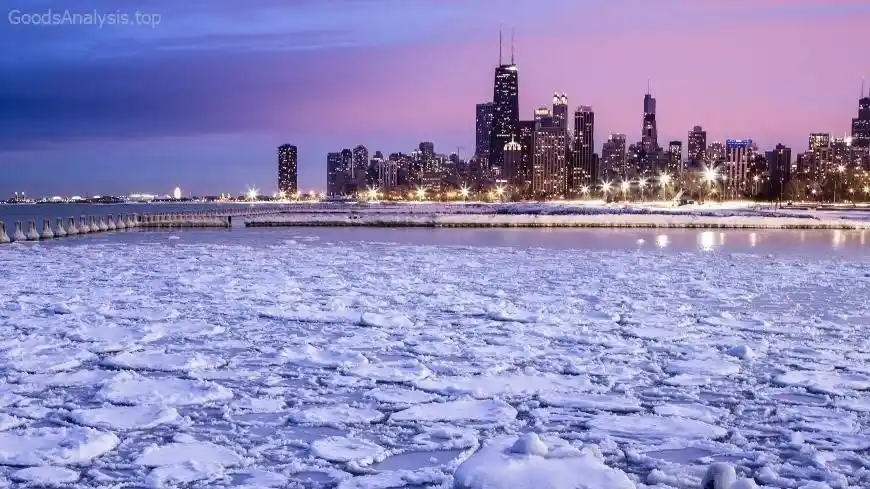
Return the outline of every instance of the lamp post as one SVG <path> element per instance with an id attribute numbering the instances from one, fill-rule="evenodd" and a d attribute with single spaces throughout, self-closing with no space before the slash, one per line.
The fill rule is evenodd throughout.
<path id="1" fill-rule="evenodd" d="M 623 195 L 623 199 L 626 203 L 627 201 L 627 193 L 630 188 L 630 182 L 624 180 L 621 184 L 621 188 Z"/>
<path id="2" fill-rule="evenodd" d="M 837 170 L 838 174 L 839 174 L 835 181 L 835 188 L 834 203 L 837 203 L 839 194 L 839 188 L 840 180 L 845 172 L 845 165 L 838 165 Z"/>
<path id="3" fill-rule="evenodd" d="M 603 200 L 607 201 L 607 195 L 610 191 L 612 187 L 612 183 L 609 181 L 603 181 L 602 184 L 602 194 Z"/>
<path id="4" fill-rule="evenodd" d="M 662 199 L 663 201 L 667 199 L 667 186 L 671 179 L 670 175 L 666 174 L 662 174 L 659 176 L 659 180 L 662 191 Z"/>
<path id="5" fill-rule="evenodd" d="M 702 176 L 703 182 L 708 185 L 704 186 L 705 190 L 709 185 L 711 191 L 713 186 L 714 186 L 718 176 L 717 171 L 713 168 L 708 167 L 704 170 L 703 177 Z"/>
<path id="6" fill-rule="evenodd" d="M 463 202 L 465 202 L 469 195 L 470 190 L 467 186 L 463 186 L 460 190 L 460 195 L 462 198 Z"/>
<path id="7" fill-rule="evenodd" d="M 647 183 L 646 179 L 644 178 L 640 178 L 638 183 L 641 193 L 641 201 L 643 202 L 645 199 L 644 194 L 644 190 Z"/>

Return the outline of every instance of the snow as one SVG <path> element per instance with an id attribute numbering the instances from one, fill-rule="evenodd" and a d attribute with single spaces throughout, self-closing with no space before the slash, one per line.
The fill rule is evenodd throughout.
<path id="1" fill-rule="evenodd" d="M 486 445 L 458 468 L 454 476 L 454 489 L 637 489 L 635 485 L 624 472 L 608 467 L 590 451 L 581 452 L 560 439 L 542 440 L 535 432 L 519 438 L 509 437 L 497 439 Z"/>
<path id="2" fill-rule="evenodd" d="M 89 428 L 29 428 L 0 432 L 0 465 L 29 466 L 36 466 L 48 464 L 64 465 L 85 463 L 114 449 L 119 444 L 119 438 L 113 433 L 100 431 Z"/>
<path id="3" fill-rule="evenodd" d="M 66 484 L 77 482 L 80 477 L 80 473 L 65 467 L 47 466 L 39 466 L 21 469 L 11 473 L 10 476 L 13 481 L 32 484 L 37 487 L 62 487 Z"/>
<path id="4" fill-rule="evenodd" d="M 329 461 L 336 462 L 354 462 L 359 465 L 370 465 L 385 458 L 387 454 L 386 450 L 378 445 L 365 440 L 345 438 L 346 437 L 330 437 L 323 439 L 317 440 L 312 443 L 311 450 L 314 455 Z"/>
<path id="5" fill-rule="evenodd" d="M 173 422 L 180 418 L 177 410 L 173 408 L 163 408 L 156 406 L 147 405 L 145 406 L 108 406 L 100 408 L 73 410 L 70 416 L 73 421 L 86 426 L 122 431 L 129 430 L 139 430 L 152 428 L 161 424 Z"/>
<path id="6" fill-rule="evenodd" d="M 214 401 L 224 401 L 233 397 L 232 392 L 219 384 L 213 382 L 192 380 L 177 378 L 148 378 L 125 372 L 118 375 L 104 384 L 99 394 L 104 399 L 113 403 L 138 405 L 157 404 L 171 406 L 181 406 L 203 404 Z"/>
<path id="7" fill-rule="evenodd" d="M 0 250 L 0 487 L 248 487 L 366 488 L 451 487 L 475 465 L 477 477 L 518 471 L 543 488 L 562 472 L 625 473 L 638 489 L 698 489 L 709 464 L 725 461 L 766 489 L 869 487 L 870 341 L 867 337 L 870 258 L 867 254 L 789 249 L 803 234 L 757 232 L 768 248 L 733 252 L 724 244 L 710 251 L 655 247 L 655 234 L 624 235 L 633 231 L 520 230 L 420 231 L 444 244 L 388 242 L 412 231 L 278 229 L 186 233 L 170 243 L 164 234 L 141 232 L 50 241 Z M 731 232 L 704 235 L 718 243 L 739 239 Z M 549 235 L 547 246 L 525 246 L 541 232 Z M 830 239 L 831 234 L 806 231 L 807 240 Z M 484 244 L 459 244 L 468 231 Z M 630 243 L 628 249 L 608 244 L 612 238 Z M 857 246 L 862 232 L 843 234 Z M 273 473 L 275 478 L 251 476 L 258 471 Z M 585 244 L 594 238 L 606 244 L 596 247 Z"/>
<path id="8" fill-rule="evenodd" d="M 433 403 L 418 405 L 398 412 L 391 415 L 390 420 L 394 422 L 430 421 L 465 422 L 473 422 L 505 424 L 517 417 L 517 410 L 505 402 L 496 400 L 458 400 L 441 403 Z"/>

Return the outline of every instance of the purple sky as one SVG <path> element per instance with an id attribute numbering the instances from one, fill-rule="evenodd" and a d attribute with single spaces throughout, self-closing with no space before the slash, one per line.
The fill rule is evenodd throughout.
<path id="1" fill-rule="evenodd" d="M 491 99 L 493 69 L 498 59 L 498 26 L 515 27 L 522 118 L 530 118 L 534 107 L 551 103 L 553 91 L 567 92 L 571 106 L 592 105 L 596 113 L 596 150 L 610 132 L 623 132 L 639 140 L 643 94 L 649 77 L 657 104 L 660 140 L 684 139 L 694 123 L 706 127 L 709 140 L 751 137 L 767 148 L 780 141 L 802 151 L 812 130 L 844 134 L 856 113 L 860 78 L 870 74 L 870 4 L 865 0 L 440 0 L 195 0 L 154 2 L 110 0 L 4 1 L 7 16 L 0 25 L 0 43 L 7 47 L 0 64 L 0 197 L 22 190 L 30 195 L 151 192 L 168 193 L 177 185 L 194 194 L 241 192 L 250 185 L 269 193 L 276 189 L 276 147 L 285 141 L 299 146 L 299 181 L 303 190 L 324 188 L 326 152 L 360 144 L 382 152 L 411 151 L 421 140 L 432 140 L 440 152 L 460 151 L 467 158 L 474 150 L 474 104 Z M 157 26 L 49 26 L 13 25 L 14 10 L 41 14 L 51 8 L 55 12 L 148 13 L 162 16 Z"/>

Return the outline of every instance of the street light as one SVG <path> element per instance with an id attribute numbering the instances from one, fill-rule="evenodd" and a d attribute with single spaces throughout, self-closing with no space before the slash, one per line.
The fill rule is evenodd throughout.
<path id="1" fill-rule="evenodd" d="M 627 202 L 627 193 L 630 187 L 630 183 L 627 181 L 623 181 L 621 184 L 621 189 L 623 193 L 623 200 Z"/>
<path id="2" fill-rule="evenodd" d="M 376 200 L 378 196 L 378 191 L 376 187 L 369 187 L 368 189 L 367 196 L 370 201 Z"/>
<path id="3" fill-rule="evenodd" d="M 417 198 L 421 201 L 425 198 L 425 192 L 426 194 L 425 188 L 421 187 L 418 187 L 416 191 Z"/>
<path id="4" fill-rule="evenodd" d="M 259 189 L 253 188 L 249 188 L 247 192 L 247 196 L 248 200 L 255 201 L 257 198 L 259 194 Z"/>
<path id="5" fill-rule="evenodd" d="M 664 173 L 659 176 L 659 180 L 662 190 L 662 201 L 666 200 L 666 188 L 669 183 L 670 183 L 671 179 L 670 175 L 665 173 Z"/>
<path id="6" fill-rule="evenodd" d="M 647 183 L 646 179 L 644 178 L 640 178 L 638 184 L 641 191 L 641 201 L 644 201 L 644 190 Z"/>
<path id="7" fill-rule="evenodd" d="M 835 184 L 835 200 L 834 198 L 835 203 L 837 202 L 839 195 L 839 190 L 840 180 L 842 177 L 846 169 L 844 165 L 841 164 L 837 166 L 837 172 L 839 173 L 840 177 L 836 179 Z"/>
<path id="8" fill-rule="evenodd" d="M 469 195 L 470 191 L 470 190 L 467 186 L 463 186 L 460 190 L 460 194 L 464 202 L 466 200 Z"/>
<path id="9" fill-rule="evenodd" d="M 589 192 L 589 187 L 584 185 L 585 186 L 581 186 L 580 191 L 582 196 L 588 196 Z"/>
<path id="10" fill-rule="evenodd" d="M 495 192 L 498 198 L 501 200 L 505 192 L 505 191 L 504 187 L 500 186 L 497 186 L 495 190 Z"/>

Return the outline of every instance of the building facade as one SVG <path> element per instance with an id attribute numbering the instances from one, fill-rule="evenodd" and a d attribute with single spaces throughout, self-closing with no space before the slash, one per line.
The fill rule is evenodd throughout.
<path id="1" fill-rule="evenodd" d="M 493 101 L 493 116 L 490 143 L 490 150 L 489 163 L 491 168 L 502 168 L 504 163 L 504 146 L 516 136 L 519 122 L 519 95 L 518 68 L 512 61 L 511 64 L 502 64 L 495 69 Z"/>
<path id="2" fill-rule="evenodd" d="M 552 124 L 557 128 L 565 131 L 569 131 L 569 122 L 568 99 L 567 95 L 564 93 L 560 94 L 556 93 L 553 97 L 553 101 L 552 116 L 553 120 Z"/>
<path id="3" fill-rule="evenodd" d="M 571 172 L 570 179 L 570 193 L 577 195 L 581 189 L 597 183 L 600 177 L 594 147 L 594 112 L 591 106 L 580 106 L 574 111 L 574 130 Z"/>
<path id="4" fill-rule="evenodd" d="M 342 156 L 340 152 L 331 152 L 327 154 L 327 195 L 334 197 L 337 196 L 343 195 L 344 178 L 342 172 Z"/>
<path id="5" fill-rule="evenodd" d="M 288 196 L 295 195 L 298 190 L 298 154 L 296 145 L 285 144 L 278 147 L 278 190 L 284 193 Z"/>
<path id="6" fill-rule="evenodd" d="M 696 125 L 688 134 L 686 160 L 690 168 L 699 169 L 706 165 L 707 132 L 700 125 Z"/>
<path id="7" fill-rule="evenodd" d="M 643 109 L 642 136 L 641 140 L 644 152 L 647 154 L 657 153 L 659 149 L 656 116 L 656 99 L 648 92 L 644 98 Z"/>
<path id="8" fill-rule="evenodd" d="M 484 102 L 476 105 L 476 121 L 475 156 L 489 158 L 490 149 L 490 141 L 493 124 L 494 110 L 494 106 L 492 102 Z"/>
<path id="9" fill-rule="evenodd" d="M 669 142 L 665 172 L 670 175 L 676 176 L 682 174 L 683 170 L 682 141 L 675 140 Z"/>
<path id="10" fill-rule="evenodd" d="M 722 175 L 724 186 L 726 190 L 726 197 L 731 198 L 735 198 L 749 191 L 750 163 L 756 151 L 756 147 L 754 143 L 751 139 L 728 139 L 725 144 L 726 158 Z"/>
<path id="11" fill-rule="evenodd" d="M 568 174 L 567 155 L 567 137 L 566 133 L 553 127 L 536 126 L 533 136 L 532 193 L 535 198 L 550 198 L 564 196 L 567 191 Z"/>
<path id="12" fill-rule="evenodd" d="M 613 133 L 609 135 L 608 140 L 603 144 L 600 162 L 600 179 L 608 181 L 615 180 L 628 180 L 628 170 L 626 156 L 626 134 Z"/>

